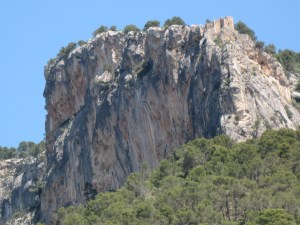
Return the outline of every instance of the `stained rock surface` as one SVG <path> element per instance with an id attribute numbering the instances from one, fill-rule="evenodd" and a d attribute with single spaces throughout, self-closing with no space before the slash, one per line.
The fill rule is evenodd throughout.
<path id="1" fill-rule="evenodd" d="M 0 160 L 0 224 L 15 225 L 19 224 L 26 225 L 31 225 L 36 213 L 36 209 L 38 209 L 40 204 L 40 196 L 42 188 L 44 184 L 43 180 L 46 168 L 45 162 L 44 158 L 46 154 L 42 153 L 37 158 L 29 157 L 22 159 L 16 159 L 16 158 L 4 160 Z"/>
<path id="2" fill-rule="evenodd" d="M 48 164 L 46 182 L 41 198 L 41 218 L 48 224 L 54 224 L 54 215 L 59 207 L 80 204 L 86 200 L 86 193 L 93 190 L 98 192 L 117 189 L 122 186 L 126 178 L 131 172 L 138 171 L 145 162 L 152 169 L 175 148 L 192 139 L 199 137 L 211 137 L 224 133 L 238 141 L 258 136 L 265 130 L 271 128 L 275 129 L 285 127 L 294 129 L 299 125 L 300 119 L 298 111 L 293 107 L 289 82 L 281 65 L 270 55 L 257 48 L 247 35 L 238 34 L 234 29 L 232 18 L 228 17 L 205 25 L 180 26 L 174 25 L 167 29 L 157 28 L 150 28 L 145 32 L 131 32 L 126 35 L 122 32 L 110 31 L 98 35 L 83 46 L 77 48 L 66 57 L 55 61 L 45 67 L 46 86 L 44 93 L 47 111 L 46 132 L 47 156 Z"/>

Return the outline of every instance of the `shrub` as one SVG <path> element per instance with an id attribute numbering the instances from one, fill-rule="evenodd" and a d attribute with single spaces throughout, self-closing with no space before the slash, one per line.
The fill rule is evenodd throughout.
<path id="1" fill-rule="evenodd" d="M 77 44 L 80 46 L 84 46 L 83 45 L 87 44 L 87 42 L 82 40 L 79 40 Z"/>
<path id="2" fill-rule="evenodd" d="M 112 31 L 117 31 L 117 27 L 113 25 L 114 26 L 112 26 L 108 29 Z"/>
<path id="3" fill-rule="evenodd" d="M 300 91 L 300 80 L 298 80 L 298 81 L 295 88 L 296 91 Z"/>
<path id="4" fill-rule="evenodd" d="M 276 53 L 276 48 L 274 44 L 270 44 L 266 46 L 265 45 L 264 51 L 268 53 L 268 54 L 275 55 Z"/>
<path id="5" fill-rule="evenodd" d="M 69 43 L 66 47 L 62 47 L 59 52 L 57 56 L 58 58 L 62 58 L 67 57 L 70 53 L 71 52 L 77 47 L 77 44 L 73 42 Z"/>
<path id="6" fill-rule="evenodd" d="M 160 22 L 157 20 L 152 20 L 148 21 L 144 26 L 144 29 L 143 30 L 145 31 L 149 29 L 151 27 L 159 27 L 160 26 Z"/>
<path id="7" fill-rule="evenodd" d="M 12 158 L 17 157 L 18 152 L 17 151 L 15 148 L 0 147 L 0 160 L 4 159 L 8 159 Z"/>
<path id="8" fill-rule="evenodd" d="M 297 63 L 297 55 L 294 51 L 285 49 L 287 50 L 279 50 L 278 55 L 277 53 L 276 57 L 278 60 L 283 66 L 287 71 L 294 71 L 296 63 Z"/>
<path id="9" fill-rule="evenodd" d="M 186 25 L 183 19 L 179 17 L 175 16 L 170 19 L 167 19 L 164 24 L 164 27 L 168 27 L 174 25 Z"/>
<path id="10" fill-rule="evenodd" d="M 93 32 L 93 34 L 94 38 L 97 34 L 100 34 L 107 31 L 108 30 L 107 26 L 102 25 L 102 27 L 101 25 L 98 29 Z"/>
<path id="11" fill-rule="evenodd" d="M 256 41 L 255 46 L 256 48 L 263 49 L 264 47 L 264 42 L 262 41 Z"/>
<path id="12" fill-rule="evenodd" d="M 293 115 L 293 114 L 287 105 L 285 106 L 285 110 L 289 119 L 292 119 Z"/>
<path id="13" fill-rule="evenodd" d="M 47 63 L 49 65 L 54 64 L 56 60 L 56 58 L 50 58 Z"/>
<path id="14" fill-rule="evenodd" d="M 103 67 L 104 72 L 105 71 L 109 71 L 107 72 L 111 73 L 113 72 L 113 65 L 109 64 L 105 64 Z"/>
<path id="15" fill-rule="evenodd" d="M 127 34 L 132 31 L 135 32 L 137 32 L 141 30 L 135 25 L 131 25 L 133 24 L 125 26 L 124 30 L 122 31 L 126 34 Z"/>
<path id="16" fill-rule="evenodd" d="M 237 21 L 239 22 L 235 24 L 235 29 L 241 34 L 245 34 L 249 35 L 250 38 L 254 41 L 258 40 L 257 39 L 256 35 L 255 37 L 255 32 L 247 26 L 244 22 L 240 21 Z"/>

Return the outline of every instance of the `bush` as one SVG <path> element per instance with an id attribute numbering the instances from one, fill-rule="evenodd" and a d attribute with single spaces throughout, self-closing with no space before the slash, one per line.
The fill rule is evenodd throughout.
<path id="1" fill-rule="evenodd" d="M 14 148 L 0 147 L 0 160 L 14 158 L 16 157 L 18 153 L 16 149 Z"/>
<path id="2" fill-rule="evenodd" d="M 77 44 L 79 45 L 77 46 L 82 46 L 86 44 L 87 44 L 87 42 L 82 40 L 79 40 Z"/>
<path id="3" fill-rule="evenodd" d="M 100 34 L 107 31 L 108 30 L 107 26 L 102 25 L 102 27 L 101 25 L 98 29 L 93 32 L 93 34 L 94 38 L 97 34 Z"/>
<path id="4" fill-rule="evenodd" d="M 113 25 L 114 26 L 112 26 L 108 29 L 112 31 L 117 31 L 117 27 Z"/>
<path id="5" fill-rule="evenodd" d="M 63 58 L 67 57 L 70 53 L 71 52 L 77 47 L 77 44 L 73 42 L 69 43 L 66 47 L 62 47 L 59 52 L 57 56 L 59 58 Z"/>
<path id="6" fill-rule="evenodd" d="M 126 35 L 127 34 L 132 31 L 135 32 L 137 32 L 141 30 L 135 25 L 129 25 L 125 26 L 125 27 L 123 31 Z"/>
<path id="7" fill-rule="evenodd" d="M 261 49 L 261 51 L 264 47 L 264 42 L 262 41 L 256 41 L 255 46 L 257 48 Z"/>
<path id="8" fill-rule="evenodd" d="M 22 141 L 24 142 L 20 142 L 18 148 L 13 148 L 1 147 L 0 145 L 0 160 L 6 159 L 17 158 L 24 158 L 28 156 L 30 156 L 37 157 L 41 152 L 45 151 L 45 142 L 43 141 L 37 144 L 36 144 L 32 142 L 26 142 Z"/>
<path id="9" fill-rule="evenodd" d="M 149 29 L 151 27 L 159 27 L 160 26 L 160 22 L 157 20 L 152 20 L 148 21 L 144 26 L 144 29 L 143 30 L 145 31 Z"/>
<path id="10" fill-rule="evenodd" d="M 293 71 L 295 70 L 295 66 L 297 62 L 298 56 L 297 58 L 297 53 L 291 50 L 287 50 L 287 49 L 285 50 L 279 50 L 278 55 L 277 53 L 276 57 L 278 60 L 283 66 L 287 71 Z"/>
<path id="11" fill-rule="evenodd" d="M 103 68 L 103 70 L 108 72 L 111 73 L 112 73 L 114 69 L 113 70 L 113 65 L 109 64 L 105 64 Z"/>
<path id="12" fill-rule="evenodd" d="M 276 53 L 276 48 L 274 44 L 270 44 L 266 46 L 265 45 L 264 51 L 268 53 L 268 54 L 275 55 Z"/>
<path id="13" fill-rule="evenodd" d="M 285 110 L 289 119 L 292 119 L 293 115 L 293 114 L 287 105 L 285 106 Z"/>
<path id="14" fill-rule="evenodd" d="M 169 27 L 173 25 L 184 25 L 182 26 L 186 25 L 183 19 L 179 17 L 175 16 L 170 19 L 167 19 L 164 24 L 164 27 Z"/>
<path id="15" fill-rule="evenodd" d="M 247 26 L 244 22 L 240 21 L 237 21 L 239 22 L 235 24 L 235 29 L 241 34 L 245 34 L 249 35 L 250 38 L 254 41 L 258 40 L 257 39 L 256 35 L 255 37 L 255 32 Z"/>

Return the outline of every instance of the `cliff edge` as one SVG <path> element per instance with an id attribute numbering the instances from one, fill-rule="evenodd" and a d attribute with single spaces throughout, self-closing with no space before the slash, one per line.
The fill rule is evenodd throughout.
<path id="1" fill-rule="evenodd" d="M 83 46 L 77 48 L 66 57 L 48 64 L 45 69 L 46 86 L 44 93 L 47 111 L 46 132 L 47 155 L 48 163 L 46 184 L 41 197 L 41 210 L 43 219 L 49 224 L 55 219 L 53 215 L 59 207 L 80 204 L 86 200 L 86 192 L 114 190 L 120 187 L 131 172 L 139 171 L 144 162 L 152 169 L 175 148 L 184 143 L 197 137 L 211 137 L 223 133 L 238 141 L 259 136 L 265 129 L 286 127 L 294 129 L 299 125 L 300 117 L 298 112 L 291 103 L 291 93 L 288 80 L 282 67 L 275 58 L 257 48 L 250 38 L 235 31 L 232 17 L 227 17 L 205 25 L 180 26 L 174 25 L 167 29 L 157 28 L 150 28 L 145 32 L 130 32 L 126 36 L 123 32 L 109 31 L 98 35 Z"/>

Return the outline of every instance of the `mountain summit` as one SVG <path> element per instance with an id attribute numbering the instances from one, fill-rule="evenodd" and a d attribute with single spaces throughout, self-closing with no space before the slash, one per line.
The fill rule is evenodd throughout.
<path id="1" fill-rule="evenodd" d="M 154 167 L 177 147 L 197 137 L 213 137 L 219 134 L 226 134 L 236 141 L 259 137 L 266 129 L 290 128 L 294 129 L 299 125 L 300 115 L 292 103 L 291 81 L 280 64 L 275 58 L 258 47 L 248 35 L 238 33 L 235 29 L 232 17 L 226 17 L 208 23 L 204 26 L 198 25 L 187 26 L 183 25 L 172 25 L 165 28 L 151 27 L 144 31 L 135 30 L 126 32 L 110 30 L 97 35 L 92 39 L 71 51 L 62 52 L 56 59 L 50 61 L 45 68 L 46 85 L 44 95 L 46 99 L 47 119 L 46 124 L 47 172 L 45 178 L 45 186 L 39 196 L 41 200 L 40 215 L 47 224 L 54 224 L 55 219 L 54 214 L 60 207 L 84 203 L 88 197 L 98 192 L 117 189 L 123 185 L 128 175 L 132 172 L 140 171 L 145 163 L 150 169 Z"/>

